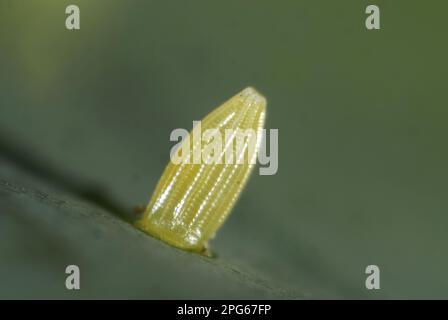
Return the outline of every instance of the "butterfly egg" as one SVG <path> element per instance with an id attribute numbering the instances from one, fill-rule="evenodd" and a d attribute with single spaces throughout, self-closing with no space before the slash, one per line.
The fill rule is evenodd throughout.
<path id="1" fill-rule="evenodd" d="M 207 248 L 208 241 L 212 239 L 231 211 L 244 187 L 255 163 L 262 137 L 266 108 L 266 99 L 250 86 L 227 101 L 207 115 L 183 140 L 176 151 L 177 161 L 173 161 L 173 155 L 162 175 L 143 215 L 135 224 L 138 228 L 176 247 L 191 251 L 202 252 Z"/>

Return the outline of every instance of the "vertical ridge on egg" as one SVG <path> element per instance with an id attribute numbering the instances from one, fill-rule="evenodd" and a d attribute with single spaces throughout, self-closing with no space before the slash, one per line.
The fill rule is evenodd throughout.
<path id="1" fill-rule="evenodd" d="M 138 228 L 176 247 L 197 252 L 201 252 L 207 247 L 208 241 L 212 239 L 232 209 L 246 183 L 252 169 L 255 163 L 262 136 L 266 109 L 266 99 L 254 89 L 249 87 L 240 92 L 207 115 L 180 144 L 179 149 L 188 150 L 183 161 L 179 163 L 169 162 L 159 181 L 148 205 L 141 219 L 135 223 Z M 222 148 L 209 153 L 215 161 L 205 161 L 204 157 L 208 142 L 221 139 Z M 203 134 L 207 131 L 212 139 L 203 139 Z"/>

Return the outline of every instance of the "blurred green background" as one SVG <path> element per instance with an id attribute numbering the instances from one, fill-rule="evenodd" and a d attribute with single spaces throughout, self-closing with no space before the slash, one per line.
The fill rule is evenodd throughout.
<path id="1" fill-rule="evenodd" d="M 447 103 L 447 4 L 441 1 L 246 1 L 125 1 L 121 0 L 26 1 L 0 0 L 0 298 L 427 298 L 448 298 L 447 255 L 448 200 Z M 232 95 L 249 85 L 258 88 L 268 99 L 267 128 L 279 128 L 279 172 L 273 176 L 253 175 L 239 203 L 211 246 L 219 257 L 210 259 L 179 251 L 140 233 L 118 216 L 129 213 L 134 205 L 146 204 L 169 158 L 169 133 L 175 128 L 187 128 Z M 66 264 L 78 264 L 81 269 L 81 290 L 75 292 L 64 289 Z M 381 31 L 367 31 L 364 25 L 366 5 L 375 4 L 381 8 Z M 68 32 L 65 27 L 65 7 L 77 3 L 81 12 L 81 30 Z M 365 289 L 365 268 L 372 263 L 381 268 L 381 290 Z"/>

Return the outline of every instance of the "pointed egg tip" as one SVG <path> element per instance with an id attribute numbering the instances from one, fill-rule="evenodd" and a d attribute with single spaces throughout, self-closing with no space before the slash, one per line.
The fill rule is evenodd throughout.
<path id="1" fill-rule="evenodd" d="M 244 103 L 250 105 L 255 105 L 264 109 L 266 108 L 267 102 L 266 98 L 255 89 L 256 88 L 250 87 L 246 88 L 240 92 L 240 96 L 244 99 Z"/>

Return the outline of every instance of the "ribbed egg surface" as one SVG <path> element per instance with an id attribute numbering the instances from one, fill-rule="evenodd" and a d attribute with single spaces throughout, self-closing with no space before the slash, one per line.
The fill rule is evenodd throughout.
<path id="1" fill-rule="evenodd" d="M 177 150 L 177 162 L 172 157 L 160 179 L 142 218 L 135 224 L 138 228 L 174 246 L 191 251 L 202 252 L 226 219 L 245 185 L 255 163 L 262 136 L 267 101 L 254 88 L 247 88 L 214 110 L 203 119 L 182 142 Z"/>

